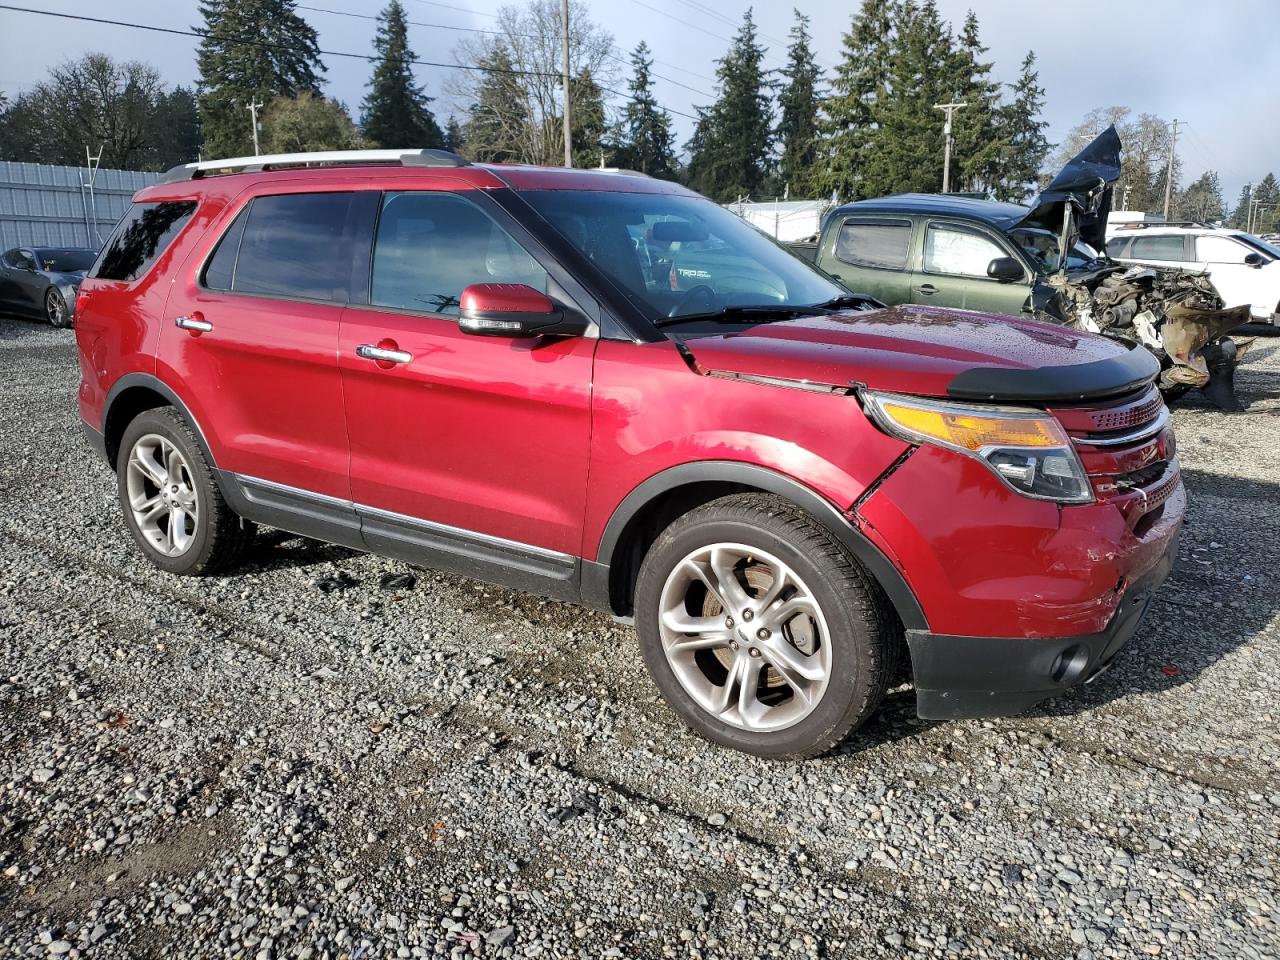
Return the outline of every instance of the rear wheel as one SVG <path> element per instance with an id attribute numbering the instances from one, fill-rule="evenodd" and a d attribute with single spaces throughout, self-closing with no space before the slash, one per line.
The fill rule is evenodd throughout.
<path id="1" fill-rule="evenodd" d="M 661 534 L 644 559 L 636 590 L 636 620 L 646 664 L 664 696 L 694 730 L 712 741 L 763 756 L 813 756 L 829 750 L 863 722 L 882 700 L 894 668 L 897 647 L 883 595 L 850 554 L 808 515 L 780 497 L 751 494 L 715 500 L 684 515 Z"/>
<path id="2" fill-rule="evenodd" d="M 124 430 L 117 467 L 119 495 L 126 524 L 147 558 L 156 566 L 174 574 L 201 575 L 224 569 L 238 561 L 253 539 L 254 526 L 238 517 L 224 501 L 195 433 L 183 416 L 170 407 L 144 411 Z"/>
<path id="3" fill-rule="evenodd" d="M 47 290 L 45 297 L 45 304 L 46 316 L 50 324 L 56 328 L 64 328 L 70 325 L 70 313 L 62 295 L 56 288 L 52 287 Z"/>

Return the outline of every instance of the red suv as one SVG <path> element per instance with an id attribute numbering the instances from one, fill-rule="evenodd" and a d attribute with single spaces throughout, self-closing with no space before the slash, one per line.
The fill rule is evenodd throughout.
<path id="1" fill-rule="evenodd" d="M 1144 349 L 1036 322 L 919 306 L 888 308 L 849 292 L 718 205 L 674 184 L 621 172 L 474 165 L 439 151 L 375 151 L 251 158 L 186 165 L 139 193 L 79 291 L 77 328 L 82 374 L 79 402 L 90 440 L 116 471 L 125 523 L 150 561 L 172 574 L 210 574 L 240 558 L 259 524 L 584 604 L 635 623 L 644 657 L 661 693 L 699 734 L 757 755 L 813 755 L 832 747 L 875 710 L 895 674 L 905 635 L 922 717 L 990 717 L 1020 710 L 1097 674 L 1134 632 L 1150 595 L 1168 572 L 1186 505 L 1167 412 L 1152 382 L 1160 367 Z"/>

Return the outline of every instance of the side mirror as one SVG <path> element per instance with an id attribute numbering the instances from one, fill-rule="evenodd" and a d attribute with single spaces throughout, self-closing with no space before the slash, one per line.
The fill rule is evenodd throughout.
<path id="1" fill-rule="evenodd" d="M 987 268 L 987 276 L 1000 282 L 1005 283 L 1023 279 L 1025 275 L 1023 267 L 1015 258 L 1006 256 L 991 260 Z"/>
<path id="2" fill-rule="evenodd" d="M 461 293 L 459 326 L 462 331 L 474 335 L 513 338 L 531 338 L 541 336 L 582 336 L 589 328 L 589 321 L 575 311 L 567 310 L 539 291 L 525 284 L 481 283 L 466 287 Z"/>
<path id="3" fill-rule="evenodd" d="M 1255 252 L 1247 254 L 1244 259 L 1243 263 L 1252 267 L 1260 267 L 1264 265 L 1266 261 L 1262 254 Z"/>

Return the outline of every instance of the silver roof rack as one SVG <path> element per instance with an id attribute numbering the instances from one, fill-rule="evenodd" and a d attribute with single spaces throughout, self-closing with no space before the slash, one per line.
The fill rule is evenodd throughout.
<path id="1" fill-rule="evenodd" d="M 466 166 L 470 163 L 454 153 L 438 149 L 425 149 L 410 151 L 399 149 L 371 149 L 361 150 L 308 152 L 265 155 L 203 161 L 176 166 L 167 171 L 160 179 L 161 183 L 175 182 L 215 175 L 262 171 L 272 169 L 375 164 L 436 167 L 455 167 Z"/>

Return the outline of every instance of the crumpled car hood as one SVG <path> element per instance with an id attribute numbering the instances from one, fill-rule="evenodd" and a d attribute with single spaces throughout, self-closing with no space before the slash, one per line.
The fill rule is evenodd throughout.
<path id="1" fill-rule="evenodd" d="M 1113 124 L 1069 161 L 1032 204 L 1030 211 L 1017 226 L 1037 226 L 1057 234 L 1062 230 L 1064 205 L 1072 205 L 1074 229 L 1080 240 L 1100 252 L 1105 250 L 1107 217 L 1111 210 L 1114 186 L 1121 176 L 1121 141 Z"/>
<path id="2" fill-rule="evenodd" d="M 864 312 L 849 312 L 768 323 L 729 333 L 691 336 L 682 345 L 701 373 L 842 387 L 861 384 L 873 389 L 940 397 L 963 396 L 989 398 L 978 379 L 1004 375 L 1004 382 L 1032 382 L 1048 369 L 1057 371 L 1062 382 L 1072 381 L 1072 369 L 1109 363 L 1126 354 L 1127 349 L 1103 337 L 1040 322 L 959 310 L 907 305 Z M 962 384 L 973 384 L 975 389 L 958 392 L 957 379 Z"/>

